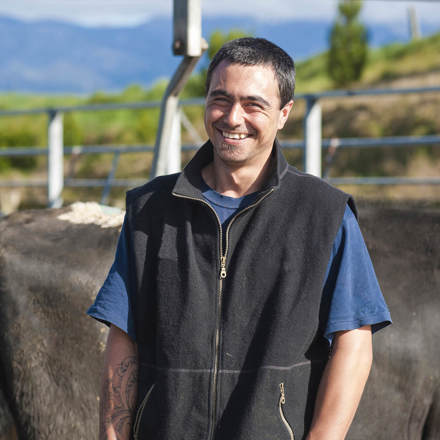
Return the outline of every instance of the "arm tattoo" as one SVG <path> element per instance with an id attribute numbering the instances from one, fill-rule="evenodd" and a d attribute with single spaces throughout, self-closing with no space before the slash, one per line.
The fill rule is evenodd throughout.
<path id="1" fill-rule="evenodd" d="M 133 415 L 136 403 L 138 365 L 136 356 L 131 356 L 124 359 L 115 369 L 109 378 L 104 380 L 100 405 L 100 439 L 105 440 L 107 428 L 112 425 L 115 431 L 118 440 L 128 439 L 130 434 Z"/>

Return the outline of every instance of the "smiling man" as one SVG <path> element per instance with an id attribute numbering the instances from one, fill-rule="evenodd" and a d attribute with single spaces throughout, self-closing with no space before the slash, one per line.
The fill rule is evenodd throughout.
<path id="1" fill-rule="evenodd" d="M 344 439 L 355 413 L 372 363 L 372 332 L 390 323 L 390 316 L 381 293 L 357 222 L 352 198 L 315 177 L 300 172 L 286 163 L 275 135 L 286 122 L 293 105 L 294 63 L 281 48 L 261 38 L 242 38 L 225 44 L 213 59 L 208 70 L 205 123 L 209 139 L 180 174 L 158 178 L 127 193 L 127 210 L 114 264 L 88 314 L 111 326 L 107 346 L 101 406 L 101 439 L 191 440 Z"/>

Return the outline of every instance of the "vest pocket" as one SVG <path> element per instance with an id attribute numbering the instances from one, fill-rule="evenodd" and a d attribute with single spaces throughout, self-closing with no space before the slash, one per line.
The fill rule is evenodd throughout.
<path id="1" fill-rule="evenodd" d="M 153 384 L 149 389 L 146 394 L 138 408 L 133 426 L 133 438 L 134 440 L 138 440 L 138 436 L 142 417 L 145 407 L 149 399 L 154 388 L 155 384 Z"/>
<path id="2" fill-rule="evenodd" d="M 293 430 L 286 418 L 284 414 L 283 408 L 286 402 L 284 383 L 283 382 L 279 384 L 280 390 L 280 395 L 279 402 L 278 404 L 280 417 L 282 422 L 289 434 L 290 438 L 290 440 L 294 440 L 294 435 Z"/>

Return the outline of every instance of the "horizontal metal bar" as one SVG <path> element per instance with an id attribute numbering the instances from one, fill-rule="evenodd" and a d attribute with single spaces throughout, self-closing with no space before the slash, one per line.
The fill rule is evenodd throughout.
<path id="1" fill-rule="evenodd" d="M 108 182 L 107 179 L 65 179 L 64 186 L 69 187 L 102 187 L 106 186 Z M 112 180 L 111 185 L 113 187 L 132 187 L 139 186 L 147 182 L 148 178 L 147 177 L 144 179 L 116 179 Z"/>
<path id="2" fill-rule="evenodd" d="M 153 152 L 154 150 L 154 146 L 148 145 L 117 145 L 113 146 L 109 145 L 90 145 L 86 146 L 69 146 L 64 148 L 65 154 L 89 154 L 112 153 L 130 153 Z M 186 144 L 182 146 L 182 150 L 189 151 L 193 151 L 198 149 L 199 147 L 194 145 Z"/>
<path id="3" fill-rule="evenodd" d="M 48 148 L 30 147 L 19 147 L 1 148 L 0 146 L 0 157 L 3 156 L 33 156 L 46 155 L 47 157 L 48 152 Z"/>
<path id="4" fill-rule="evenodd" d="M 154 152 L 154 146 L 148 145 L 117 145 L 113 146 L 107 145 L 92 145 L 88 146 L 81 146 L 65 147 L 65 154 L 80 154 L 103 153 L 131 153 L 150 152 Z M 196 146 L 187 144 L 182 146 L 182 150 L 189 151 L 197 150 L 200 147 Z"/>
<path id="5" fill-rule="evenodd" d="M 303 149 L 304 147 L 304 142 L 303 140 L 295 141 L 286 141 L 282 140 L 281 142 L 280 140 L 281 147 L 285 149 Z"/>
<path id="6" fill-rule="evenodd" d="M 200 97 L 196 98 L 189 98 L 180 100 L 179 105 L 179 106 L 183 107 L 190 106 L 201 106 L 205 105 L 205 101 L 206 101 L 204 97 Z"/>
<path id="7" fill-rule="evenodd" d="M 107 179 L 65 179 L 64 184 L 65 187 L 103 187 L 106 185 Z M 0 187 L 47 187 L 47 180 L 0 180 Z M 133 187 L 141 185 L 147 182 L 147 178 L 143 179 L 116 179 L 112 181 L 112 187 Z"/>
<path id="8" fill-rule="evenodd" d="M 322 140 L 322 148 L 331 148 L 329 147 L 346 148 L 373 147 L 380 147 L 385 146 L 398 147 L 427 145 L 440 145 L 440 135 L 429 135 L 425 136 L 399 136 L 376 138 L 327 138 Z M 281 146 L 286 149 L 300 149 L 304 148 L 304 142 L 300 140 L 298 141 L 281 141 Z"/>
<path id="9" fill-rule="evenodd" d="M 89 146 L 72 146 L 64 147 L 64 152 L 66 155 L 70 154 L 117 153 L 127 153 L 150 152 L 154 151 L 154 147 L 146 145 L 118 145 L 114 146 L 93 145 Z M 48 148 L 30 147 L 19 147 L 1 148 L 0 146 L 0 156 L 29 156 L 48 155 Z"/>
<path id="10" fill-rule="evenodd" d="M 322 139 L 322 148 L 334 147 L 341 148 L 375 147 L 390 146 L 397 147 L 427 145 L 440 145 L 440 135 L 430 135 L 426 136 L 403 136 L 376 138 L 338 138 Z M 66 155 L 73 154 L 91 154 L 114 153 L 130 153 L 153 152 L 155 146 L 147 145 L 89 145 L 85 146 L 67 146 L 63 148 Z M 49 149 L 37 147 L 16 147 L 0 148 L 0 156 L 30 156 L 47 155 Z M 302 140 L 294 141 L 283 141 L 281 143 L 282 147 L 286 149 L 300 149 L 304 148 L 304 143 Z M 182 146 L 182 151 L 194 151 L 200 147 L 193 145 L 187 144 Z"/>
<path id="11" fill-rule="evenodd" d="M 303 94 L 297 95 L 295 99 L 316 99 L 327 98 L 342 97 L 365 96 L 371 96 L 405 94 L 432 93 L 440 92 L 440 87 L 421 87 L 419 88 L 397 88 L 375 89 L 353 90 L 331 90 L 319 93 L 313 94 Z"/>
<path id="12" fill-rule="evenodd" d="M 150 108 L 158 108 L 160 105 L 160 101 L 138 101 L 140 102 L 118 103 L 96 104 L 72 106 L 47 107 L 30 109 L 16 110 L 4 110 L 0 111 L 0 116 L 16 116 L 38 114 L 48 114 L 58 112 L 65 113 L 77 111 L 95 111 L 128 110 L 133 109 L 131 110 Z"/>
<path id="13" fill-rule="evenodd" d="M 425 136 L 391 136 L 379 138 L 339 138 L 323 139 L 322 144 L 323 148 L 335 147 L 340 148 L 375 147 L 390 146 L 402 147 L 407 146 L 432 145 L 440 144 L 440 135 L 429 135 Z"/>
<path id="14" fill-rule="evenodd" d="M 3 187 L 17 188 L 20 187 L 47 187 L 48 182 L 46 181 L 48 180 L 0 180 L 0 188 Z"/>
<path id="15" fill-rule="evenodd" d="M 65 154 L 76 154 L 117 153 L 129 153 L 150 152 L 154 152 L 154 147 L 147 145 L 87 145 L 85 146 L 70 146 L 64 148 Z"/>
<path id="16" fill-rule="evenodd" d="M 0 111 L 0 116 L 14 116 L 60 112 L 64 113 L 78 111 L 98 111 L 132 109 L 140 109 L 160 107 L 160 101 L 138 101 L 140 102 L 117 103 L 97 104 L 70 106 L 62 106 L 17 110 L 4 110 Z M 440 92 L 440 87 L 423 87 L 419 88 L 383 89 L 347 90 L 334 90 L 313 94 L 299 94 L 294 98 L 297 100 L 305 99 L 304 100 L 341 97 L 366 96 L 415 94 L 422 93 L 436 93 Z M 185 106 L 204 105 L 205 99 L 202 97 L 186 99 L 180 101 L 180 106 Z"/>
<path id="17" fill-rule="evenodd" d="M 337 177 L 333 178 L 328 178 L 327 181 L 335 185 L 440 185 L 440 177 L 421 178 L 399 177 Z"/>

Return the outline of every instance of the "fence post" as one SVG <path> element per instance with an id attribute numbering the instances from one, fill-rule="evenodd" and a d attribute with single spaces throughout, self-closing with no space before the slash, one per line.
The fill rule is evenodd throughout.
<path id="1" fill-rule="evenodd" d="M 64 182 L 64 177 L 63 162 L 64 158 L 63 145 L 63 114 L 57 111 L 51 110 L 49 112 L 48 135 L 48 207 L 53 208 L 58 208 L 62 206 L 62 193 Z"/>
<path id="2" fill-rule="evenodd" d="M 168 160 L 166 164 L 166 174 L 170 174 L 178 172 L 181 170 L 181 118 L 180 116 L 181 112 L 180 108 L 177 108 L 173 116 L 172 120 L 171 131 L 168 146 Z"/>
<path id="3" fill-rule="evenodd" d="M 174 33 L 173 50 L 174 54 L 182 54 L 184 57 L 174 74 L 169 83 L 162 100 L 158 131 L 156 138 L 154 156 L 151 171 L 151 177 L 155 177 L 162 174 L 166 174 L 169 169 L 176 171 L 180 170 L 180 162 L 177 169 L 175 163 L 180 154 L 171 153 L 170 138 L 175 127 L 176 121 L 180 121 L 180 117 L 175 115 L 179 111 L 178 107 L 179 95 L 195 66 L 205 50 L 207 49 L 207 43 L 201 38 L 201 9 L 200 0 L 174 0 Z M 168 165 L 169 160 L 173 161 L 172 165 Z M 178 144 L 174 143 L 173 151 Z"/>
<path id="4" fill-rule="evenodd" d="M 304 168 L 305 172 L 316 176 L 321 177 L 322 133 L 322 116 L 321 107 L 316 97 L 312 96 L 306 96 L 306 112 L 304 120 Z"/>

